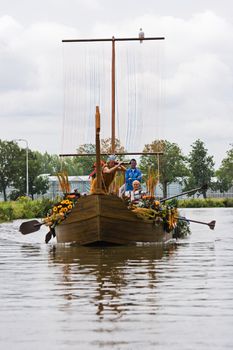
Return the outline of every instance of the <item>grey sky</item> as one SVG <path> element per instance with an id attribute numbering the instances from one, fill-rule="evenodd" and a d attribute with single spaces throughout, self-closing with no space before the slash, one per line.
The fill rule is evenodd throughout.
<path id="1" fill-rule="evenodd" d="M 23 137 L 28 140 L 30 149 L 59 154 L 62 123 L 63 106 L 62 59 L 61 40 L 70 37 L 103 37 L 136 35 L 141 26 L 147 35 L 161 35 L 166 37 L 164 73 L 165 83 L 165 94 L 164 117 L 166 121 L 166 138 L 172 142 L 177 142 L 185 153 L 189 152 L 191 144 L 198 138 L 204 141 L 217 166 L 225 155 L 233 140 L 233 2 L 229 0 L 186 1 L 172 0 L 155 1 L 145 0 L 114 1 L 108 0 L 43 0 L 39 1 L 27 0 L 0 0 L 0 130 L 0 139 L 10 140 Z"/>

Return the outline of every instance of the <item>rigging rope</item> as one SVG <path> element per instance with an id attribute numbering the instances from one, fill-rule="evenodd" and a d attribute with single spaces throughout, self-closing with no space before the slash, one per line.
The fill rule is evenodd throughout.
<path id="1" fill-rule="evenodd" d="M 87 43 L 65 43 L 63 52 L 64 60 L 64 110 L 62 144 L 62 153 L 75 153 L 80 145 L 95 143 L 95 128 L 94 124 L 95 106 L 99 104 L 101 112 L 101 139 L 111 137 L 111 43 L 107 42 Z M 158 124 L 156 120 L 160 117 L 160 106 L 162 91 L 162 86 L 159 71 L 161 67 L 160 43 L 143 41 L 143 45 L 137 42 L 116 42 L 116 137 L 128 152 L 142 152 L 145 143 L 149 143 L 158 138 Z"/>

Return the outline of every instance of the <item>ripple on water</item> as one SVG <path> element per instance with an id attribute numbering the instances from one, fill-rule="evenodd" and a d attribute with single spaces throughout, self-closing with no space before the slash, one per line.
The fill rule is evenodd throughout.
<path id="1" fill-rule="evenodd" d="M 33 234 L 23 236 L 17 231 L 21 221 L 0 225 L 0 265 L 1 287 L 0 325 L 1 329 L 0 346 L 22 350 L 31 348 L 60 349 L 91 349 L 101 348 L 126 349 L 187 349 L 229 349 L 233 347 L 232 327 L 233 321 L 233 298 L 232 293 L 233 285 L 232 210 L 186 210 L 185 215 L 191 218 L 206 221 L 217 220 L 216 230 L 212 231 L 206 226 L 192 225 L 192 235 L 166 250 L 157 249 L 153 246 L 92 248 L 53 244 L 44 245 L 45 227 Z"/>

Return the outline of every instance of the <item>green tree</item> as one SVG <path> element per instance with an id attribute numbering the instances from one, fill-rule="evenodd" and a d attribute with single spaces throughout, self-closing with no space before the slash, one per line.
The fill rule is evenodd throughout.
<path id="1" fill-rule="evenodd" d="M 34 154 L 40 163 L 41 174 L 47 174 L 54 175 L 61 170 L 62 164 L 62 159 L 57 155 L 49 155 L 46 151 L 44 154 L 40 154 L 42 153 L 36 151 Z"/>
<path id="2" fill-rule="evenodd" d="M 78 174 L 83 174 L 82 168 L 77 160 L 78 157 L 60 157 L 57 155 L 49 155 L 47 152 L 43 154 L 36 152 L 37 156 L 37 159 L 40 161 L 41 165 L 41 173 L 43 174 L 56 175 L 63 170 L 63 171 L 67 171 L 67 172 L 70 176 L 74 176 Z"/>
<path id="3" fill-rule="evenodd" d="M 233 145 L 230 146 L 232 147 L 228 152 L 227 150 L 227 155 L 222 161 L 220 168 L 216 171 L 216 175 L 218 180 L 217 185 L 221 193 L 222 192 L 227 191 L 232 185 L 233 187 Z"/>
<path id="4" fill-rule="evenodd" d="M 167 197 L 167 188 L 169 184 L 175 181 L 179 181 L 185 176 L 187 176 L 188 172 L 185 162 L 186 160 L 181 150 L 177 144 L 168 142 L 167 140 L 156 140 L 149 144 L 145 145 L 143 152 L 163 152 L 163 155 L 157 156 L 141 156 L 140 167 L 144 174 L 144 176 L 147 180 L 148 172 L 149 168 L 155 172 L 159 169 L 159 180 L 162 185 L 163 191 L 163 197 Z"/>
<path id="5" fill-rule="evenodd" d="M 7 197 L 6 190 L 8 187 L 13 186 L 15 181 L 19 178 L 22 178 L 22 173 L 20 164 L 20 160 L 24 153 L 24 160 L 25 158 L 25 151 L 22 151 L 17 144 L 12 141 L 0 141 L 0 190 L 3 194 L 4 198 L 4 201 L 7 201 Z M 25 165 L 25 159 L 23 164 Z M 25 188 L 25 182 L 24 184 L 24 190 Z"/>
<path id="6" fill-rule="evenodd" d="M 29 186 L 30 190 L 30 193 L 33 200 L 35 194 L 40 194 L 42 195 L 46 193 L 49 187 L 49 181 L 47 177 L 44 177 L 40 175 L 36 175 L 33 180 L 31 184 L 31 186 Z"/>
<path id="7" fill-rule="evenodd" d="M 29 193 L 33 199 L 35 194 L 45 194 L 48 189 L 48 177 L 41 177 L 41 174 L 43 174 L 43 164 L 41 161 L 41 154 L 38 152 L 34 152 L 29 149 L 28 156 L 28 171 L 29 179 L 28 177 L 29 183 Z M 21 196 L 25 194 L 25 177 L 24 166 L 23 161 L 19 162 L 19 166 L 20 172 L 24 175 L 14 178 L 13 182 L 15 189 L 11 196 L 12 199 L 16 199 L 16 197 Z"/>
<path id="8" fill-rule="evenodd" d="M 69 176 L 85 175 L 84 174 L 84 173 L 82 165 L 81 166 L 79 157 L 65 157 L 62 159 L 61 166 L 61 170 L 66 171 Z"/>
<path id="9" fill-rule="evenodd" d="M 208 187 L 213 188 L 213 184 L 211 183 L 211 179 L 214 175 L 214 163 L 213 156 L 208 156 L 208 151 L 205 147 L 204 142 L 198 139 L 191 146 L 192 150 L 189 154 L 188 158 L 189 176 L 186 182 L 184 190 L 188 190 L 205 185 Z M 206 198 L 207 187 L 200 191 L 204 198 Z"/>
<path id="10" fill-rule="evenodd" d="M 101 139 L 101 152 L 104 153 L 111 154 L 112 145 L 111 144 L 111 138 L 107 138 L 105 139 Z M 115 151 L 116 153 L 120 153 L 125 152 L 125 150 L 123 146 L 122 147 L 119 139 L 115 139 Z"/>
<path id="11" fill-rule="evenodd" d="M 74 158 L 74 163 L 75 163 L 77 168 L 80 173 L 75 174 L 77 175 L 86 175 L 90 173 L 93 169 L 93 165 L 97 157 L 89 155 L 91 156 L 78 156 Z M 95 154 L 95 145 L 93 144 L 83 144 L 77 149 L 77 153 L 80 154 L 89 154 L 87 153 Z"/>
<path id="12" fill-rule="evenodd" d="M 94 156 L 76 156 L 74 160 L 79 175 L 86 175 L 90 173 L 93 169 L 93 165 L 96 161 L 96 157 Z M 107 138 L 105 139 L 101 139 L 101 153 L 111 154 L 111 138 Z M 84 153 L 88 153 L 95 154 L 95 145 L 93 144 L 85 144 L 81 146 L 77 149 L 77 153 L 81 154 Z M 123 146 L 121 146 L 119 139 L 116 139 L 115 143 L 115 147 L 116 153 L 121 153 L 125 151 Z M 107 155 L 103 156 L 101 156 L 101 159 L 105 161 L 107 160 Z M 122 156 L 118 156 L 119 160 L 122 159 Z"/>

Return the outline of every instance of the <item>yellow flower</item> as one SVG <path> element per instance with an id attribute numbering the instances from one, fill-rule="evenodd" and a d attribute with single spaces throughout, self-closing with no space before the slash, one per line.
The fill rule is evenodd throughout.
<path id="1" fill-rule="evenodd" d="M 57 212 L 58 208 L 57 207 L 53 207 L 53 211 L 56 212 Z"/>
<path id="2" fill-rule="evenodd" d="M 69 211 L 70 210 L 72 209 L 72 205 L 70 203 L 68 206 Z"/>

